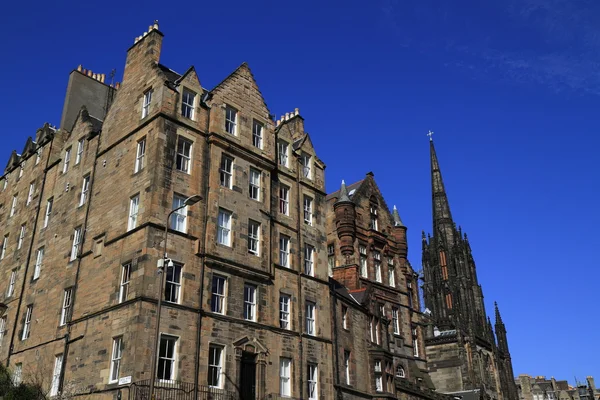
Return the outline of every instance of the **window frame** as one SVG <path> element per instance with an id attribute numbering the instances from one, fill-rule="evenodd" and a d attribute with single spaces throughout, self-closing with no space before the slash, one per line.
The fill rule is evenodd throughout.
<path id="1" fill-rule="evenodd" d="M 222 389 L 224 385 L 222 384 L 224 383 L 222 378 L 223 372 L 223 364 L 225 348 L 224 346 L 210 343 L 209 348 L 209 354 L 207 362 L 208 363 L 207 374 L 207 385 L 212 388 Z M 217 351 L 218 351 L 218 355 L 216 358 L 215 356 Z M 218 364 L 216 359 L 218 357 Z M 210 362 L 212 357 L 212 363 Z M 216 380 L 212 380 L 212 378 Z"/>
<path id="2" fill-rule="evenodd" d="M 344 364 L 346 383 L 347 387 L 352 385 L 351 380 L 351 369 L 350 365 L 351 359 L 351 352 L 348 350 L 344 350 Z"/>
<path id="3" fill-rule="evenodd" d="M 280 325 L 279 323 L 280 329 L 291 330 L 291 296 L 287 294 L 280 293 L 279 302 L 279 319 Z"/>
<path id="4" fill-rule="evenodd" d="M 388 260 L 388 285 L 395 288 L 396 286 L 395 271 L 395 267 L 393 258 L 389 257 Z"/>
<path id="5" fill-rule="evenodd" d="M 62 353 L 55 356 L 55 361 L 54 365 L 50 391 L 50 396 L 53 397 L 58 395 L 59 386 L 60 380 L 60 376 L 62 372 L 63 355 Z"/>
<path id="6" fill-rule="evenodd" d="M 8 242 L 9 234 L 5 234 L 4 239 L 3 237 L 2 247 L 0 251 L 0 260 L 4 259 L 6 254 L 6 251 L 8 247 Z"/>
<path id="7" fill-rule="evenodd" d="M 312 162 L 312 156 L 306 152 L 302 152 L 300 157 L 302 168 L 302 177 L 311 180 L 313 179 Z"/>
<path id="8" fill-rule="evenodd" d="M 146 137 L 144 137 L 137 141 L 136 148 L 136 158 L 134 166 L 134 173 L 138 173 L 140 171 L 144 168 L 145 161 L 146 145 Z"/>
<path id="9" fill-rule="evenodd" d="M 79 248 L 81 244 L 82 228 L 82 226 L 79 226 L 74 229 L 72 247 L 71 249 L 70 262 L 75 261 L 79 255 Z"/>
<path id="10" fill-rule="evenodd" d="M 89 174 L 88 174 L 83 177 L 81 196 L 80 194 L 79 208 L 86 204 L 87 201 L 90 188 L 90 179 L 91 179 Z"/>
<path id="11" fill-rule="evenodd" d="M 260 254 L 261 230 L 261 225 L 258 221 L 250 220 L 248 222 L 247 243 L 248 253 L 258 257 Z"/>
<path id="12" fill-rule="evenodd" d="M 249 197 L 256 201 L 261 201 L 261 188 L 262 172 L 259 170 L 251 167 L 249 170 Z"/>
<path id="13" fill-rule="evenodd" d="M 63 296 L 63 300 L 61 310 L 61 314 L 59 322 L 59 326 L 64 326 L 70 322 L 71 316 L 72 305 L 73 293 L 73 286 L 68 288 L 64 289 Z"/>
<path id="14" fill-rule="evenodd" d="M 233 213 L 221 208 L 219 208 L 217 223 L 217 244 L 223 245 L 231 248 L 232 242 L 232 225 Z"/>
<path id="15" fill-rule="evenodd" d="M 279 165 L 284 167 L 289 168 L 289 143 L 283 140 L 279 139 L 277 144 L 278 164 Z"/>
<path id="16" fill-rule="evenodd" d="M 143 93 L 142 106 L 142 112 L 141 117 L 142 119 L 146 118 L 149 114 L 150 106 L 152 99 L 153 89 L 148 89 Z"/>
<path id="17" fill-rule="evenodd" d="M 18 193 L 17 193 L 13 195 L 13 200 L 11 205 L 11 209 L 9 215 L 9 217 L 13 217 L 16 213 L 16 209 L 18 204 Z"/>
<path id="18" fill-rule="evenodd" d="M 365 245 L 359 245 L 359 259 L 360 273 L 361 277 L 368 278 L 368 259 L 367 246 Z"/>
<path id="19" fill-rule="evenodd" d="M 172 213 L 171 217 L 170 226 L 171 229 L 182 233 L 187 233 L 187 218 L 188 214 L 187 210 L 188 206 L 187 205 Z M 185 203 L 186 197 L 182 196 L 175 193 L 173 194 L 172 211 L 186 204 Z"/>
<path id="20" fill-rule="evenodd" d="M 191 120 L 194 120 L 195 116 L 195 112 L 197 93 L 186 88 L 183 88 L 182 92 L 181 111 L 182 116 Z M 191 99 L 191 103 L 189 102 Z"/>
<path id="21" fill-rule="evenodd" d="M 21 337 L 21 341 L 23 341 L 29 338 L 31 333 L 31 322 L 33 310 L 33 304 L 27 305 L 23 324 L 23 327 Z"/>
<path id="22" fill-rule="evenodd" d="M 392 319 L 393 333 L 396 335 L 400 335 L 401 332 L 400 327 L 400 319 L 399 308 L 397 307 L 392 307 Z"/>
<path id="23" fill-rule="evenodd" d="M 279 188 L 279 213 L 284 215 L 289 216 L 289 209 L 290 187 L 284 184 L 280 183 Z"/>
<path id="24" fill-rule="evenodd" d="M 15 268 L 11 270 L 10 278 L 9 279 L 9 283 L 6 296 L 8 298 L 12 296 L 15 292 L 16 281 L 17 273 L 17 269 Z"/>
<path id="25" fill-rule="evenodd" d="M 156 378 L 159 382 L 170 381 L 174 381 L 176 377 L 177 371 L 177 346 L 179 339 L 179 337 L 162 333 L 160 335 L 158 352 L 157 357 L 157 368 L 156 372 L 157 374 Z M 170 375 L 169 379 L 165 379 L 164 374 L 166 370 L 165 366 L 167 362 L 171 365 L 170 371 Z M 167 344 L 164 348 L 166 354 L 162 356 L 161 355 L 163 348 L 162 343 L 164 338 Z M 170 342 L 172 343 L 171 355 L 169 358 L 169 352 L 168 343 Z M 159 375 L 161 371 L 161 362 L 163 362 L 163 375 L 162 377 Z"/>
<path id="26" fill-rule="evenodd" d="M 52 197 L 47 200 L 46 210 L 45 212 L 44 219 L 43 228 L 46 228 L 48 226 L 52 212 L 53 204 L 53 197 Z"/>
<path id="27" fill-rule="evenodd" d="M 1 348 L 4 337 L 7 330 L 6 328 L 7 322 L 7 316 L 5 315 L 1 317 L 0 318 L 0 348 Z"/>
<path id="28" fill-rule="evenodd" d="M 313 206 L 313 198 L 307 195 L 304 195 L 303 198 L 304 221 L 304 223 L 310 226 L 314 225 L 313 224 L 314 215 Z"/>
<path id="29" fill-rule="evenodd" d="M 20 231 L 17 244 L 17 250 L 19 250 L 22 248 L 26 234 L 26 224 L 21 224 L 20 229 Z"/>
<path id="30" fill-rule="evenodd" d="M 307 244 L 305 244 L 304 249 L 304 274 L 310 276 L 314 277 L 315 275 L 314 261 L 315 247 L 311 245 Z"/>
<path id="31" fill-rule="evenodd" d="M 121 362 L 123 354 L 124 345 L 123 340 L 123 336 L 121 335 L 113 338 L 113 344 L 112 348 L 110 365 L 109 376 L 109 383 L 117 383 L 119 380 Z"/>
<path id="32" fill-rule="evenodd" d="M 191 174 L 192 167 L 193 151 L 194 142 L 186 137 L 178 134 L 177 138 L 175 162 L 175 169 L 179 171 L 183 172 L 187 174 Z"/>
<path id="33" fill-rule="evenodd" d="M 139 207 L 140 197 L 139 193 L 130 198 L 129 211 L 127 231 L 131 231 L 137 227 L 137 223 L 139 211 Z"/>
<path id="34" fill-rule="evenodd" d="M 264 125 L 255 119 L 253 119 L 252 140 L 252 142 L 253 146 L 259 149 L 263 149 L 263 137 Z"/>
<path id="35" fill-rule="evenodd" d="M 237 118 L 238 110 L 230 105 L 225 105 L 225 132 L 234 136 L 237 136 Z"/>
<path id="36" fill-rule="evenodd" d="M 119 287 L 119 304 L 123 303 L 123 302 L 127 301 L 129 294 L 129 287 L 131 280 L 131 275 L 132 263 L 128 262 L 121 265 L 121 275 Z"/>
<path id="37" fill-rule="evenodd" d="M 418 336 L 418 332 L 417 328 L 413 326 L 411 329 L 412 336 L 413 342 L 413 356 L 417 358 L 419 358 L 420 351 L 419 350 Z"/>
<path id="38" fill-rule="evenodd" d="M 286 397 L 290 397 L 292 394 L 292 364 L 293 360 L 291 358 L 281 357 L 280 358 L 280 395 Z"/>
<path id="39" fill-rule="evenodd" d="M 226 315 L 227 297 L 227 278 L 224 276 L 216 274 L 213 274 L 211 281 L 211 302 L 210 306 L 212 312 L 217 314 Z M 216 287 L 217 291 L 215 291 L 215 283 L 217 283 Z"/>
<path id="40" fill-rule="evenodd" d="M 305 301 L 305 334 L 312 336 L 317 336 L 317 306 L 315 302 L 309 301 Z"/>
<path id="41" fill-rule="evenodd" d="M 77 165 L 81 163 L 83 155 L 85 142 L 85 138 L 83 138 L 79 140 L 77 144 L 77 149 L 75 161 L 74 165 Z"/>
<path id="42" fill-rule="evenodd" d="M 222 153 L 220 162 L 219 167 L 219 180 L 220 186 L 225 188 L 232 189 L 233 185 L 233 177 L 234 179 L 233 170 L 234 158 L 229 156 L 224 153 Z"/>
<path id="43" fill-rule="evenodd" d="M 45 249 L 45 248 L 46 247 L 42 246 L 36 250 L 36 259 L 33 273 L 32 280 L 36 280 L 40 278 L 41 274 L 41 270 L 42 268 Z"/>
<path id="44" fill-rule="evenodd" d="M 279 247 L 279 262 L 281 266 L 287 268 L 291 268 L 290 261 L 290 243 L 291 239 L 288 235 L 280 234 Z"/>
<path id="45" fill-rule="evenodd" d="M 342 328 L 346 330 L 348 330 L 348 308 L 347 306 L 342 304 L 341 306 L 342 324 Z"/>
<path id="46" fill-rule="evenodd" d="M 71 156 L 71 152 L 72 148 L 70 145 L 65 151 L 65 155 L 63 161 L 63 166 L 62 173 L 65 174 L 68 170 L 69 165 Z"/>
<path id="47" fill-rule="evenodd" d="M 308 400 L 318 400 L 318 365 L 314 363 L 307 363 L 307 390 Z"/>
<path id="48" fill-rule="evenodd" d="M 258 287 L 252 284 L 246 283 L 244 286 L 244 314 L 243 316 L 245 320 L 250 321 L 257 322 L 257 295 Z"/>
<path id="49" fill-rule="evenodd" d="M 26 207 L 27 206 L 32 202 L 35 190 L 35 182 L 31 182 L 29 188 L 28 195 L 26 203 Z"/>
<path id="50" fill-rule="evenodd" d="M 177 262 L 173 262 L 173 266 L 166 266 L 165 273 L 165 279 L 164 296 L 163 301 L 173 304 L 181 304 L 182 296 L 181 292 L 182 288 L 183 270 L 183 264 Z M 169 278 L 169 273 L 171 273 L 171 281 Z"/>
<path id="51" fill-rule="evenodd" d="M 373 251 L 373 262 L 375 273 L 375 278 L 376 282 L 381 283 L 383 282 L 382 276 L 381 263 L 381 252 L 377 251 Z"/>

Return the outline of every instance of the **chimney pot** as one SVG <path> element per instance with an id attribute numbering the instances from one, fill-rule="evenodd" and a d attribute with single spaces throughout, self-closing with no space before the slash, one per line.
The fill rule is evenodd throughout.
<path id="1" fill-rule="evenodd" d="M 285 114 L 285 119 L 286 121 L 289 120 L 289 112 Z"/>
<path id="2" fill-rule="evenodd" d="M 294 115 L 297 115 L 295 116 L 299 115 L 299 108 L 295 108 Z"/>
<path id="3" fill-rule="evenodd" d="M 88 70 L 87 72 L 87 76 L 92 77 L 93 73 L 92 70 Z"/>
<path id="4" fill-rule="evenodd" d="M 282 121 L 278 120 L 277 119 L 276 126 L 279 126 L 281 122 Z"/>
<path id="5" fill-rule="evenodd" d="M 154 29 L 153 26 L 154 25 L 150 25 L 148 29 L 148 32 L 152 31 Z"/>
<path id="6" fill-rule="evenodd" d="M 92 77 L 95 81 L 97 78 L 97 74 L 93 73 L 92 76 Z"/>
<path id="7" fill-rule="evenodd" d="M 101 82 L 104 83 L 105 81 L 105 74 L 103 74 L 105 73 L 101 74 Z"/>
<path id="8" fill-rule="evenodd" d="M 120 82 L 116 82 L 115 87 L 117 89 L 121 88 L 120 87 Z"/>
<path id="9" fill-rule="evenodd" d="M 155 20 L 154 23 L 153 27 L 155 27 L 153 28 L 157 30 L 159 29 L 158 20 Z"/>
<path id="10" fill-rule="evenodd" d="M 80 64 L 77 68 L 77 70 L 81 72 L 82 70 L 82 65 Z"/>

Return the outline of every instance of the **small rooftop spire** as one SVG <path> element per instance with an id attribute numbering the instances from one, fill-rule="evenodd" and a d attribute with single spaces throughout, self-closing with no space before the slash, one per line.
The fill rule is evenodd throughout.
<path id="1" fill-rule="evenodd" d="M 393 213 L 392 213 L 395 227 L 403 227 L 405 226 L 402 221 L 401 219 L 398 211 L 396 205 L 394 205 L 393 208 Z"/>
<path id="2" fill-rule="evenodd" d="M 496 324 L 503 324 L 503 323 L 498 306 L 497 302 L 494 302 L 495 310 L 495 314 Z"/>
<path id="3" fill-rule="evenodd" d="M 350 198 L 349 197 L 345 182 L 346 181 L 342 180 L 341 184 L 339 197 L 336 203 L 345 202 L 351 202 Z"/>

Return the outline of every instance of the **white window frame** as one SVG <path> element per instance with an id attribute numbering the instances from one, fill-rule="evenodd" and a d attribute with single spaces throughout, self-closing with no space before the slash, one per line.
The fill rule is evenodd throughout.
<path id="1" fill-rule="evenodd" d="M 176 170 L 189 174 L 191 174 L 192 163 L 193 147 L 194 142 L 180 135 L 177 137 L 176 160 Z"/>
<path id="2" fill-rule="evenodd" d="M 25 161 L 24 161 L 20 164 L 19 168 L 20 166 L 19 170 L 18 179 L 22 178 L 24 171 L 25 165 Z"/>
<path id="3" fill-rule="evenodd" d="M 374 366 L 375 374 L 375 388 L 376 392 L 383 392 L 383 382 L 381 361 L 379 360 L 375 360 L 375 368 Z"/>
<path id="4" fill-rule="evenodd" d="M 195 107 L 197 94 L 194 92 L 185 88 L 184 88 L 182 92 L 182 98 L 181 115 L 186 118 L 194 120 L 195 114 Z"/>
<path id="5" fill-rule="evenodd" d="M 280 328 L 288 330 L 292 329 L 291 328 L 291 296 L 284 294 L 280 294 L 279 305 L 280 303 L 279 310 L 279 314 Z"/>
<path id="6" fill-rule="evenodd" d="M 19 250 L 22 248 L 24 241 L 24 240 L 26 233 L 26 225 L 24 224 L 22 224 L 20 228 L 20 232 L 17 245 L 17 250 Z"/>
<path id="7" fill-rule="evenodd" d="M 137 223 L 139 211 L 139 206 L 140 196 L 141 195 L 137 194 L 130 198 L 129 214 L 128 221 L 128 225 L 127 230 L 129 231 L 137 227 Z"/>
<path id="8" fill-rule="evenodd" d="M 41 160 L 41 157 L 43 149 L 42 147 L 41 147 L 36 150 L 36 156 L 35 165 L 38 165 Z"/>
<path id="9" fill-rule="evenodd" d="M 400 333 L 399 309 L 396 307 L 392 307 L 392 317 L 393 333 L 397 335 L 401 334 Z"/>
<path id="10" fill-rule="evenodd" d="M 315 249 L 313 246 L 306 244 L 304 250 L 304 273 L 307 275 L 311 276 L 315 276 L 314 263 L 314 257 Z"/>
<path id="11" fill-rule="evenodd" d="M 233 182 L 233 167 L 234 159 L 231 157 L 223 153 L 221 157 L 220 168 L 219 167 L 220 175 L 219 173 L 220 181 L 220 186 L 225 187 L 232 190 Z"/>
<path id="12" fill-rule="evenodd" d="M 78 165 L 81 161 L 84 150 L 85 139 L 83 138 L 79 140 L 77 146 L 77 150 L 76 157 L 74 165 Z"/>
<path id="13" fill-rule="evenodd" d="M 13 197 L 11 208 L 9 216 L 10 217 L 14 216 L 16 212 L 16 208 L 18 203 L 18 194 L 14 194 Z"/>
<path id="14" fill-rule="evenodd" d="M 283 140 L 279 140 L 277 145 L 278 153 L 278 163 L 280 166 L 289 167 L 289 144 Z"/>
<path id="15" fill-rule="evenodd" d="M 31 320 L 32 318 L 33 306 L 32 304 L 27 306 L 26 310 L 21 339 L 22 341 L 28 339 L 30 335 Z"/>
<path id="16" fill-rule="evenodd" d="M 316 307 L 316 303 L 308 301 L 307 300 L 305 309 L 306 315 L 305 333 L 311 336 L 316 336 L 317 329 L 316 322 L 316 314 L 317 310 Z"/>
<path id="17" fill-rule="evenodd" d="M 260 248 L 261 228 L 261 224 L 253 220 L 249 220 L 248 225 L 248 232 L 247 241 L 248 253 L 256 256 L 260 256 Z"/>
<path id="18" fill-rule="evenodd" d="M 232 213 L 223 209 L 219 209 L 218 219 L 217 236 L 217 243 L 226 246 L 231 247 L 232 237 Z"/>
<path id="19" fill-rule="evenodd" d="M 4 259 L 8 245 L 8 235 L 7 233 L 4 237 L 0 254 L 0 260 Z"/>
<path id="20" fill-rule="evenodd" d="M 227 278 L 220 275 L 215 274 L 212 276 L 211 293 L 211 311 L 215 313 L 224 315 L 226 314 L 227 284 Z"/>
<path id="21" fill-rule="evenodd" d="M 82 231 L 82 227 L 80 226 L 74 229 L 73 239 L 71 253 L 70 257 L 70 261 L 72 261 L 76 260 L 79 254 L 79 248 L 81 241 Z"/>
<path id="22" fill-rule="evenodd" d="M 290 237 L 282 234 L 280 236 L 279 245 L 280 253 L 279 262 L 282 267 L 290 268 Z"/>
<path id="23" fill-rule="evenodd" d="M 7 316 L 4 316 L 0 317 L 0 348 L 2 347 L 2 343 L 5 335 L 7 322 Z"/>
<path id="24" fill-rule="evenodd" d="M 59 326 L 64 326 L 70 321 L 71 315 L 72 303 L 73 289 L 72 287 L 64 290 L 63 297 L 60 320 Z"/>
<path id="25" fill-rule="evenodd" d="M 183 266 L 181 263 L 173 262 L 173 266 L 167 266 L 165 272 L 166 273 L 165 277 L 164 300 L 165 302 L 177 304 L 181 304 L 181 294 L 183 271 Z"/>
<path id="26" fill-rule="evenodd" d="M 225 132 L 226 132 L 232 135 L 237 136 L 237 116 L 238 110 L 226 104 L 225 111 Z"/>
<path id="27" fill-rule="evenodd" d="M 318 368 L 317 364 L 312 363 L 308 363 L 307 368 L 307 384 L 308 400 L 318 400 Z"/>
<path id="28" fill-rule="evenodd" d="M 8 185 L 8 175 L 6 175 L 3 180 L 3 191 L 5 191 L 7 189 Z"/>
<path id="29" fill-rule="evenodd" d="M 250 167 L 249 174 L 249 197 L 254 200 L 260 201 L 261 183 L 262 173 L 258 170 Z"/>
<path id="30" fill-rule="evenodd" d="M 390 287 L 396 287 L 395 270 L 394 261 L 392 257 L 388 258 L 388 283 Z"/>
<path id="31" fill-rule="evenodd" d="M 58 395 L 60 377 L 62 369 L 63 354 L 59 354 L 55 356 L 55 361 L 54 365 L 52 378 L 51 383 L 50 396 L 53 397 Z"/>
<path id="32" fill-rule="evenodd" d="M 52 211 L 53 205 L 53 198 L 51 198 L 47 200 L 47 204 L 44 218 L 44 222 L 43 227 L 45 228 L 48 226 Z"/>
<path id="33" fill-rule="evenodd" d="M 368 264 L 367 247 L 364 245 L 359 245 L 359 255 L 360 269 L 360 273 L 361 277 L 368 278 Z"/>
<path id="34" fill-rule="evenodd" d="M 263 147 L 263 132 L 264 128 L 262 124 L 256 120 L 253 120 L 253 132 L 252 130 L 253 138 L 253 144 L 255 148 L 262 149 Z"/>
<path id="35" fill-rule="evenodd" d="M 157 376 L 156 378 L 160 381 L 171 381 L 175 380 L 176 375 L 177 357 L 177 346 L 179 338 L 178 337 L 161 333 L 160 336 L 160 343 L 158 353 L 158 359 Z M 171 366 L 170 371 L 170 376 L 166 377 L 164 374 L 165 370 L 163 367 L 163 374 L 164 375 L 160 376 L 160 366 L 162 362 L 165 366 L 168 362 Z M 171 343 L 171 353 L 169 356 L 169 347 L 168 343 Z M 166 346 L 161 345 L 163 340 L 167 342 Z M 162 354 L 163 347 L 166 351 L 166 354 Z"/>
<path id="36" fill-rule="evenodd" d="M 90 187 L 90 175 L 86 175 L 83 179 L 82 185 L 82 189 L 79 204 L 80 207 L 84 205 L 86 203 Z"/>
<path id="37" fill-rule="evenodd" d="M 65 150 L 65 155 L 63 161 L 63 174 L 67 172 L 68 170 L 69 165 L 71 156 L 71 147 L 70 147 Z"/>
<path id="38" fill-rule="evenodd" d="M 287 186 L 283 184 L 280 184 L 279 189 L 279 212 L 284 215 L 289 216 L 289 201 L 290 187 Z"/>
<path id="39" fill-rule="evenodd" d="M 396 368 L 396 372 L 395 376 L 398 378 L 405 378 L 405 371 L 403 366 L 399 364 Z"/>
<path id="40" fill-rule="evenodd" d="M 303 199 L 304 211 L 304 223 L 309 225 L 312 226 L 313 224 L 313 200 L 310 196 L 304 195 Z"/>
<path id="41" fill-rule="evenodd" d="M 335 245 L 333 244 L 328 244 L 327 247 L 327 254 L 328 272 L 328 276 L 333 276 L 333 270 L 335 266 Z"/>
<path id="42" fill-rule="evenodd" d="M 292 359 L 283 357 L 280 357 L 280 396 L 288 397 L 292 395 L 292 383 L 291 379 Z"/>
<path id="43" fill-rule="evenodd" d="M 149 115 L 149 110 L 152 99 L 153 89 L 150 89 L 143 93 L 142 112 L 141 118 L 143 119 Z"/>
<path id="44" fill-rule="evenodd" d="M 122 265 L 121 268 L 121 276 L 119 288 L 119 303 L 123 303 L 128 299 L 129 291 L 129 287 L 131 279 L 131 269 L 132 265 L 130 262 Z"/>
<path id="45" fill-rule="evenodd" d="M 209 345 L 208 370 L 207 383 L 209 387 L 214 388 L 223 389 L 223 364 L 224 357 L 223 357 L 225 350 L 224 346 L 212 344 Z"/>
<path id="46" fill-rule="evenodd" d="M 257 301 L 256 301 L 258 289 L 256 285 L 248 284 L 244 284 L 244 319 L 250 321 L 257 321 Z"/>
<path id="47" fill-rule="evenodd" d="M 350 364 L 351 352 L 347 350 L 344 350 L 344 363 L 345 371 L 346 385 L 350 386 L 351 385 Z"/>
<path id="48" fill-rule="evenodd" d="M 113 344 L 112 348 L 111 357 L 109 377 L 109 383 L 114 383 L 118 382 L 120 373 L 120 369 L 123 352 L 123 336 L 118 336 L 113 338 Z"/>
<path id="49" fill-rule="evenodd" d="M 417 328 L 412 327 L 413 349 L 413 353 L 414 357 L 419 357 L 419 352 L 418 333 Z"/>
<path id="50" fill-rule="evenodd" d="M 348 329 L 348 307 L 344 305 L 341 306 L 342 321 L 342 325 L 343 329 Z"/>
<path id="51" fill-rule="evenodd" d="M 33 280 L 35 280 L 39 278 L 41 274 L 41 270 L 42 268 L 45 249 L 44 247 L 40 247 L 36 252 L 36 260 L 34 268 L 33 276 Z"/>
<path id="52" fill-rule="evenodd" d="M 374 251 L 373 254 L 373 260 L 375 272 L 375 279 L 378 283 L 382 283 L 381 259 L 381 253 L 378 251 Z"/>
<path id="53" fill-rule="evenodd" d="M 136 151 L 136 159 L 134 167 L 134 173 L 136 173 L 140 171 L 144 168 L 145 159 L 146 145 L 146 137 L 144 137 L 137 142 Z"/>
<path id="54" fill-rule="evenodd" d="M 307 153 L 303 152 L 302 152 L 301 156 L 302 172 L 302 176 L 308 179 L 312 179 L 312 156 Z"/>
<path id="55" fill-rule="evenodd" d="M 378 231 L 378 212 L 377 207 L 373 204 L 371 204 L 370 209 L 370 215 L 371 229 Z"/>
<path id="56" fill-rule="evenodd" d="M 15 290 L 17 271 L 17 269 L 13 269 L 10 274 L 9 283 L 6 296 L 7 298 L 12 296 L 14 294 Z"/>
<path id="57" fill-rule="evenodd" d="M 171 229 L 184 233 L 187 233 L 187 205 L 186 207 L 181 208 L 172 214 L 171 219 Z M 172 211 L 184 205 L 185 203 L 186 197 L 175 194 L 173 196 L 173 200 Z"/>
<path id="58" fill-rule="evenodd" d="M 26 203 L 27 207 L 31 202 L 35 191 L 35 182 L 31 182 L 33 183 L 30 183 L 28 195 Z"/>

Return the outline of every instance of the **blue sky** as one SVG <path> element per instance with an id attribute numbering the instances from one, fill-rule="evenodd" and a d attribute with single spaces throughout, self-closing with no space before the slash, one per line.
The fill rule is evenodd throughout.
<path id="1" fill-rule="evenodd" d="M 46 121 L 58 125 L 69 72 L 79 65 L 107 75 L 114 67 L 120 80 L 128 46 L 157 18 L 165 35 L 161 62 L 180 72 L 194 64 L 204 87 L 211 88 L 244 61 L 249 62 L 271 112 L 278 115 L 299 107 L 320 157 L 326 162 L 327 191 L 336 190 L 342 178 L 351 183 L 372 170 L 389 205 L 396 204 L 409 231 L 409 259 L 419 269 L 421 230 L 431 231 L 431 201 L 427 131 L 432 129 L 454 219 L 469 234 L 489 315 L 493 315 L 493 300 L 498 301 L 508 332 L 515 374 L 547 375 L 572 382 L 591 374 L 600 379 L 597 288 L 600 272 L 596 265 L 600 219 L 597 148 L 600 143 L 597 125 L 600 106 L 600 3 L 592 0 L 529 0 L 481 1 L 387 0 L 294 2 L 147 2 L 132 4 L 87 2 L 10 2 L 4 5 L 0 34 L 3 59 L 0 68 L 5 94 L 0 100 L 2 150 L 0 160 L 4 166 L 12 149 L 22 150 L 27 137 Z"/>

